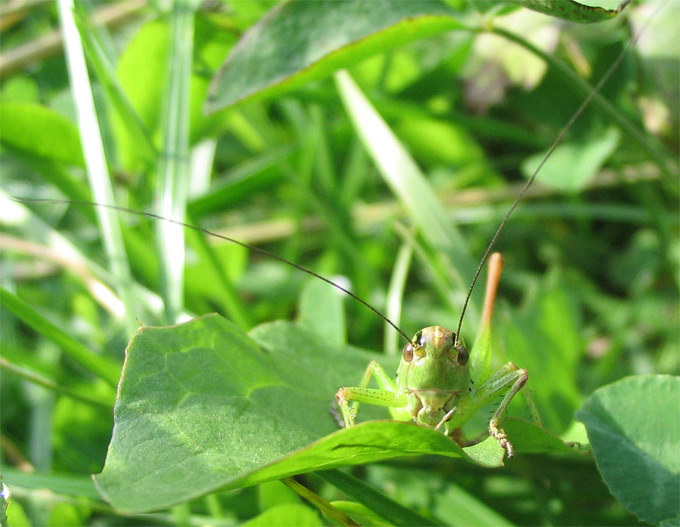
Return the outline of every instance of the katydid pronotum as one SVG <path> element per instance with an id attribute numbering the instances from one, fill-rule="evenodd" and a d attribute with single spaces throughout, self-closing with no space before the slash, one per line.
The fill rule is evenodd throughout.
<path id="1" fill-rule="evenodd" d="M 489 434 L 497 440 L 509 456 L 513 456 L 513 447 L 499 424 L 510 400 L 522 389 L 528 378 L 528 372 L 509 363 L 477 386 L 471 385 L 468 361 L 469 353 L 460 339 L 460 331 L 465 311 L 464 307 L 456 331 L 452 331 L 438 326 L 430 326 L 417 332 L 404 348 L 402 361 L 394 382 L 377 363 L 371 363 L 358 387 L 339 388 L 337 397 L 345 426 L 353 426 L 359 402 L 388 406 L 394 418 L 402 420 L 413 420 L 420 425 L 429 427 L 444 433 L 460 443 L 465 443 L 460 429 L 475 413 L 480 407 L 499 394 L 506 393 L 488 424 Z M 315 273 L 262 250 L 226 237 L 222 238 L 276 258 L 329 283 L 358 300 L 384 318 L 382 314 L 352 293 Z M 545 162 L 573 122 L 587 105 L 617 65 L 617 60 L 569 122 L 545 157 Z M 497 238 L 514 209 L 523 197 L 523 189 L 493 238 L 472 281 L 471 290 Z M 155 215 L 107 205 L 100 205 L 165 220 Z M 380 389 L 367 388 L 371 376 L 376 376 Z M 532 184 L 542 164 L 527 182 L 525 190 Z M 181 224 L 207 233 L 204 229 Z"/>

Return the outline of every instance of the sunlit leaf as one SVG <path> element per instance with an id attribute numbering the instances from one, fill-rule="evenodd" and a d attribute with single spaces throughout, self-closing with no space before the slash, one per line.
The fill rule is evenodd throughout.
<path id="1" fill-rule="evenodd" d="M 680 505 L 680 400 L 680 377 L 664 375 L 645 375 L 626 378 L 596 390 L 577 413 L 577 418 L 585 424 L 598 468 L 610 490 L 625 507 L 644 521 L 653 524 L 676 518 Z"/>

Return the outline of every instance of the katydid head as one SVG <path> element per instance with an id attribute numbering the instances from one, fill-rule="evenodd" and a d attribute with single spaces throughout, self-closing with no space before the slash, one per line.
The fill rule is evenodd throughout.
<path id="1" fill-rule="evenodd" d="M 465 366 L 468 361 L 469 355 L 467 350 L 464 346 L 455 344 L 456 340 L 456 335 L 448 329 L 438 326 L 431 326 L 420 330 L 416 333 L 413 339 L 403 348 L 403 357 L 406 362 L 410 362 L 419 363 L 426 359 L 435 360 L 447 360 L 458 363 L 461 366 Z"/>
<path id="2" fill-rule="evenodd" d="M 469 353 L 465 347 L 456 343 L 456 336 L 451 330 L 438 326 L 431 326 L 420 330 L 416 333 L 412 341 L 403 348 L 402 365 L 400 369 L 398 381 L 401 387 L 416 391 L 427 386 L 431 389 L 451 391 L 455 392 L 467 388 L 469 378 L 468 373 L 468 365 Z"/>

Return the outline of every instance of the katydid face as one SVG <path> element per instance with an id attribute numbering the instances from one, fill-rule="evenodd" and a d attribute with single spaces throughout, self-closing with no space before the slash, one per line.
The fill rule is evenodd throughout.
<path id="1" fill-rule="evenodd" d="M 406 393 L 408 401 L 407 408 L 416 422 L 426 426 L 435 427 L 440 424 L 446 413 L 455 407 L 460 396 L 468 393 L 470 385 L 467 350 L 462 346 L 455 347 L 455 334 L 448 329 L 438 326 L 431 326 L 418 331 L 411 342 L 404 347 L 402 359 L 397 374 L 397 386 L 399 390 Z"/>

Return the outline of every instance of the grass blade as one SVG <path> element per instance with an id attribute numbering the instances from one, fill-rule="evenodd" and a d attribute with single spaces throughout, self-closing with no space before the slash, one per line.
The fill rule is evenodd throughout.
<path id="1" fill-rule="evenodd" d="M 194 13 L 189 2 L 178 1 L 174 4 L 171 16 L 171 37 L 165 98 L 163 113 L 163 146 L 158 165 L 157 212 L 160 216 L 181 222 L 185 220 L 188 189 L 189 151 L 189 104 L 194 32 Z M 182 310 L 183 302 L 183 280 L 185 253 L 184 228 L 172 222 L 159 222 L 157 226 L 157 241 L 161 264 L 161 289 L 164 300 L 166 322 L 175 323 Z"/>
<path id="2" fill-rule="evenodd" d="M 67 66 L 77 113 L 78 125 L 86 163 L 88 179 L 96 202 L 106 204 L 114 204 L 114 198 L 101 134 L 95 107 L 81 40 L 73 16 L 73 0 L 58 0 L 58 6 L 64 41 Z M 96 211 L 105 248 L 112 270 L 116 287 L 126 308 L 126 325 L 128 332 L 133 333 L 137 326 L 135 315 L 130 308 L 137 304 L 132 285 L 132 281 L 117 215 L 111 210 L 99 206 Z"/>
<path id="3" fill-rule="evenodd" d="M 447 286 L 447 291 L 462 290 L 467 286 L 469 278 L 473 275 L 475 267 L 467 250 L 467 246 L 462 236 L 448 218 L 433 189 L 411 156 L 346 71 L 339 71 L 335 77 L 337 87 L 344 104 L 357 132 L 382 176 L 406 209 L 411 220 L 418 228 L 427 242 L 447 256 L 449 273 L 451 284 Z M 474 307 L 471 311 L 472 318 L 477 318 Z"/>
<path id="4" fill-rule="evenodd" d="M 36 310 L 17 296 L 0 287 L 0 303 L 15 315 L 42 335 L 56 344 L 74 360 L 84 368 L 101 378 L 113 387 L 117 386 L 120 370 L 120 366 L 115 361 L 95 354 L 85 345 L 72 337 L 63 330 L 51 322 Z"/>
<path id="5" fill-rule="evenodd" d="M 414 525 L 427 526 L 441 526 L 441 523 L 421 515 L 403 506 L 384 495 L 357 478 L 335 469 L 326 471 L 316 472 L 318 476 L 352 498 L 361 503 L 387 520 L 398 526 L 410 526 Z"/>

